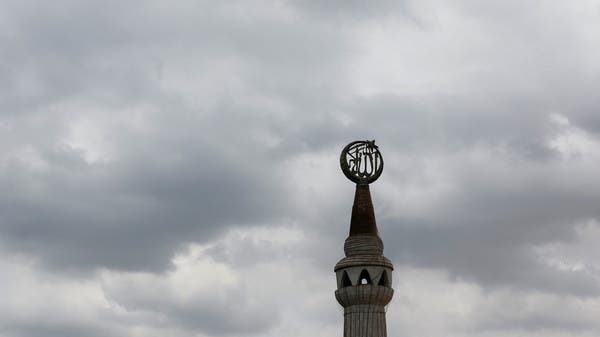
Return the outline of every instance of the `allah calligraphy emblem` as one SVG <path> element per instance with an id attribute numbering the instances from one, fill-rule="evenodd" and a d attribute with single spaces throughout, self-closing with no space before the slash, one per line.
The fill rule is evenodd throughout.
<path id="1" fill-rule="evenodd" d="M 346 177 L 357 184 L 369 184 L 375 181 L 381 175 L 383 168 L 383 159 L 377 145 L 375 145 L 375 140 L 370 141 L 355 141 L 348 144 L 342 151 L 340 158 L 341 169 Z"/>

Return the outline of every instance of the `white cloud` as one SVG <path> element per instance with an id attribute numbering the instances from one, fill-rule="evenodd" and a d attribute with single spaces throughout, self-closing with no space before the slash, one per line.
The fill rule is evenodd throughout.
<path id="1" fill-rule="evenodd" d="M 600 154 L 600 141 L 579 127 L 572 125 L 568 118 L 559 114 L 553 114 L 550 119 L 557 129 L 556 134 L 553 139 L 550 140 L 549 145 L 551 148 L 556 150 L 568 160 L 582 158 L 588 161 L 597 159 Z"/>

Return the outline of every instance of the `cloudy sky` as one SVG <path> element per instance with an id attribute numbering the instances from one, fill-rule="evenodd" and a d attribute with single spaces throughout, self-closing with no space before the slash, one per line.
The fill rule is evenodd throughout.
<path id="1" fill-rule="evenodd" d="M 600 1 L 467 0 L 341 1 L 48 1 L 4 0 L 0 2 L 0 273 L 2 289 L 0 304 L 0 336 L 5 337 L 166 337 L 281 337 L 342 336 L 343 315 L 334 298 L 335 282 L 333 267 L 343 254 L 354 188 L 339 170 L 339 150 L 352 139 L 376 139 L 387 163 L 383 175 L 371 188 L 386 256 L 395 263 L 394 296 L 387 313 L 389 336 L 466 337 L 588 337 L 600 335 L 600 34 Z"/>

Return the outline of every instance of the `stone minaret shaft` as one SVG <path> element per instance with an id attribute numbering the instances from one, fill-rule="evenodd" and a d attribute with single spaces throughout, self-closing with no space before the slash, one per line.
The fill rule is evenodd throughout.
<path id="1" fill-rule="evenodd" d="M 386 327 L 385 306 L 389 303 L 393 295 L 393 290 L 391 286 L 393 265 L 383 254 L 383 243 L 378 235 L 373 206 L 368 185 L 357 184 L 353 208 L 349 235 L 344 244 L 345 257 L 338 262 L 334 269 L 336 273 L 337 281 L 336 299 L 344 308 L 344 337 L 387 337 Z"/>

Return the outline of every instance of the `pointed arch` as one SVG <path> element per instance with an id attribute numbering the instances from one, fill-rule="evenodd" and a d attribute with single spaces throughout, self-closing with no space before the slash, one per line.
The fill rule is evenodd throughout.
<path id="1" fill-rule="evenodd" d="M 342 281 L 342 287 L 347 287 L 352 286 L 350 279 L 346 271 L 343 272 Z"/>
<path id="2" fill-rule="evenodd" d="M 387 271 L 385 270 L 383 271 L 378 283 L 379 286 L 389 287 L 389 280 L 387 275 Z"/>
<path id="3" fill-rule="evenodd" d="M 372 284 L 372 282 L 369 274 L 367 270 L 365 269 L 363 269 L 360 274 L 358 282 L 358 285 L 363 285 Z"/>

